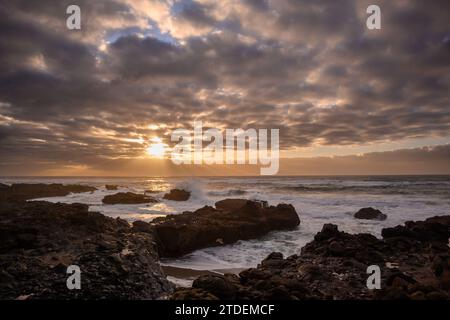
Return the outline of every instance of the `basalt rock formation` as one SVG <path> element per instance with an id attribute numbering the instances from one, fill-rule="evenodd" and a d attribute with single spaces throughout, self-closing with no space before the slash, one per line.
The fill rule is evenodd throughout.
<path id="1" fill-rule="evenodd" d="M 88 211 L 88 206 L 83 204 L 56 204 L 45 202 L 3 202 L 0 206 L 0 299 L 155 299 L 164 297 L 172 291 L 173 287 L 166 279 L 160 267 L 155 241 L 151 234 L 130 226 L 125 220 L 108 218 L 99 213 Z M 81 273 L 81 290 L 68 290 L 66 283 L 69 276 L 66 272 L 69 265 L 79 266 Z"/>
<path id="2" fill-rule="evenodd" d="M 3 184 L 0 187 L 0 201 L 21 201 L 35 199 L 39 198 L 56 197 L 61 197 L 66 196 L 71 193 L 77 193 L 92 192 L 98 189 L 94 187 L 79 185 L 48 184 L 13 184 L 9 186 Z"/>
<path id="3" fill-rule="evenodd" d="M 191 192 L 179 189 L 173 189 L 169 191 L 171 192 L 165 194 L 163 198 L 167 200 L 178 201 L 185 201 L 189 200 L 190 196 L 191 196 Z"/>
<path id="4" fill-rule="evenodd" d="M 387 219 L 387 215 L 384 214 L 379 210 L 372 208 L 368 207 L 370 208 L 363 208 L 359 210 L 359 211 L 355 213 L 354 217 L 358 219 L 371 220 L 376 220 L 383 221 Z"/>
<path id="5" fill-rule="evenodd" d="M 299 225 L 300 221 L 298 214 L 292 205 L 282 204 L 275 206 L 269 206 L 259 201 L 235 200 L 228 200 L 228 206 L 222 202 L 217 203 L 215 208 L 206 206 L 193 212 L 186 212 L 176 215 L 171 215 L 153 220 L 152 225 L 157 238 L 160 255 L 167 257 L 177 257 L 201 248 L 233 243 L 237 241 L 255 238 L 262 236 L 273 230 L 293 229 Z"/>
<path id="6" fill-rule="evenodd" d="M 194 281 L 192 288 L 178 288 L 171 299 L 264 299 L 287 300 L 310 299 L 361 299 L 365 300 L 378 299 L 404 299 L 427 300 L 450 299 L 450 261 L 448 241 L 450 234 L 450 216 L 429 218 L 422 222 L 409 222 L 402 226 L 382 230 L 384 239 L 378 239 L 372 235 L 364 234 L 353 235 L 339 231 L 336 225 L 328 224 L 315 236 L 314 240 L 301 249 L 301 255 L 294 255 L 286 258 L 280 253 L 272 253 L 255 268 L 244 270 L 238 275 L 229 274 L 221 275 L 205 275 Z M 381 271 L 381 290 L 369 290 L 367 286 L 367 268 L 374 265 L 379 266 Z"/>
<path id="7" fill-rule="evenodd" d="M 150 196 L 145 195 L 141 194 L 136 194 L 131 192 L 121 193 L 123 192 L 112 195 L 108 195 L 103 198 L 102 202 L 105 204 L 134 204 L 155 203 L 159 201 Z"/>

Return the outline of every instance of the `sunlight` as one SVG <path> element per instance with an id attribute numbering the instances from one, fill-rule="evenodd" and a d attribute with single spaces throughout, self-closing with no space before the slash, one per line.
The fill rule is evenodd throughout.
<path id="1" fill-rule="evenodd" d="M 151 144 L 146 150 L 147 154 L 153 157 L 161 158 L 164 156 L 165 152 L 166 144 L 162 143 L 153 143 L 155 144 Z"/>

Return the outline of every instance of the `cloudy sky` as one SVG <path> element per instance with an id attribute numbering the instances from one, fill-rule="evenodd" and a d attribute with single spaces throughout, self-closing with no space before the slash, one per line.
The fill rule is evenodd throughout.
<path id="1" fill-rule="evenodd" d="M 178 168 L 167 161 L 150 155 L 146 150 L 156 143 L 171 145 L 170 136 L 175 128 L 191 128 L 194 120 L 202 120 L 206 126 L 217 128 L 279 128 L 282 158 L 280 174 L 315 174 L 450 173 L 450 2 L 446 0 L 367 0 L 96 0 L 0 0 L 0 175 L 109 175 L 210 174 L 251 174 L 253 168 Z M 66 7 L 71 4 L 79 5 L 82 12 L 82 31 L 69 31 L 66 26 Z M 382 30 L 368 30 L 366 9 L 370 3 L 380 5 L 382 14 Z"/>

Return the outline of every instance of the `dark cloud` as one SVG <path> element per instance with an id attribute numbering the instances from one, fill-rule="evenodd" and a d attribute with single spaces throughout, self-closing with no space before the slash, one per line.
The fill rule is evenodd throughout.
<path id="1" fill-rule="evenodd" d="M 285 159 L 281 161 L 280 166 L 281 169 L 279 174 L 284 175 L 422 175 L 427 174 L 431 175 L 446 174 L 450 174 L 450 164 L 447 160 L 450 155 L 450 145 L 440 145 L 442 146 L 410 149 L 404 149 L 386 152 L 378 152 L 370 153 L 359 156 L 317 157 L 305 159 L 306 158 Z"/>
<path id="2" fill-rule="evenodd" d="M 194 2 L 187 2 L 187 4 L 183 6 L 179 13 L 175 16 L 178 18 L 183 19 L 188 22 L 196 26 L 213 26 L 218 22 L 210 15 L 208 13 L 209 6 L 202 5 L 197 2 L 193 1 Z"/>
<path id="3" fill-rule="evenodd" d="M 70 31 L 65 28 L 65 9 L 72 1 L 0 1 L 0 156 L 4 163 L 38 158 L 46 163 L 99 164 L 116 159 L 139 158 L 152 137 L 159 136 L 168 144 L 170 130 L 182 126 L 191 127 L 193 119 L 201 119 L 211 125 L 226 127 L 280 128 L 282 149 L 292 149 L 310 146 L 343 146 L 421 138 L 436 139 L 449 136 L 450 130 L 449 94 L 450 80 L 449 1 L 331 1 L 318 0 L 242 1 L 175 1 L 176 12 L 164 1 L 150 0 L 145 8 L 139 0 L 78 1 L 84 18 L 83 31 Z M 365 9 L 370 2 L 378 3 L 382 9 L 382 31 L 368 31 L 365 26 Z"/>

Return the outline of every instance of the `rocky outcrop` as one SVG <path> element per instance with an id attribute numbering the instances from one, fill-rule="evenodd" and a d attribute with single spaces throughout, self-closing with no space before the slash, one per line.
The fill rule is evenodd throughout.
<path id="1" fill-rule="evenodd" d="M 167 200 L 178 201 L 186 201 L 190 199 L 191 193 L 188 191 L 183 190 L 179 189 L 173 189 L 169 191 L 171 192 L 165 194 L 163 198 Z"/>
<path id="2" fill-rule="evenodd" d="M 194 212 L 186 212 L 182 214 L 169 216 L 155 219 L 152 223 L 158 238 L 159 251 L 162 256 L 171 257 L 177 257 L 201 248 L 233 243 L 237 241 L 260 237 L 273 230 L 293 229 L 299 225 L 300 221 L 298 214 L 292 205 L 282 204 L 275 206 L 266 206 L 259 202 L 245 200 L 243 206 L 220 206 L 215 208 L 206 206 Z"/>
<path id="3" fill-rule="evenodd" d="M 138 194 L 136 194 L 131 192 L 121 193 L 123 192 L 112 195 L 108 195 L 104 197 L 102 201 L 104 204 L 108 204 L 112 205 L 117 204 L 134 204 L 155 203 L 159 201 L 154 198 L 146 195 Z"/>
<path id="4" fill-rule="evenodd" d="M 71 193 L 77 193 L 92 192 L 98 189 L 94 187 L 79 185 L 48 184 L 13 184 L 9 186 L 4 185 L 0 187 L 0 201 L 22 201 L 40 198 L 55 197 L 61 197 L 66 196 Z"/>
<path id="5" fill-rule="evenodd" d="M 105 185 L 106 190 L 111 191 L 113 191 L 118 190 L 118 186 L 116 185 Z"/>
<path id="6" fill-rule="evenodd" d="M 397 226 L 393 228 L 386 228 L 382 230 L 382 235 L 384 239 L 399 238 L 414 239 L 427 242 L 433 241 L 442 242 L 446 242 L 449 238 L 450 216 L 439 216 L 437 217 L 430 218 L 423 221 L 414 222 L 412 221 L 406 222 L 404 226 Z"/>
<path id="7" fill-rule="evenodd" d="M 195 280 L 192 288 L 178 288 L 171 299 L 257 299 L 293 300 L 304 299 L 361 299 L 365 300 L 380 299 L 404 299 L 425 300 L 450 299 L 450 262 L 448 240 L 450 236 L 450 216 L 427 219 L 422 222 L 408 222 L 403 226 L 383 230 L 384 240 L 367 234 L 359 234 L 353 235 L 339 231 L 336 225 L 328 224 L 315 236 L 314 240 L 301 249 L 301 254 L 284 258 L 281 253 L 272 253 L 255 268 L 244 270 L 238 275 L 231 274 L 202 276 Z M 366 285 L 368 276 L 367 267 L 375 264 L 381 268 L 381 290 L 369 290 Z"/>
<path id="8" fill-rule="evenodd" d="M 371 220 L 376 220 L 383 221 L 387 219 L 387 215 L 384 214 L 379 210 L 370 207 L 368 208 L 363 208 L 354 214 L 354 217 L 358 219 Z"/>
<path id="9" fill-rule="evenodd" d="M 225 210 L 229 211 L 241 209 L 243 207 L 247 204 L 248 200 L 244 199 L 224 199 L 226 200 L 222 200 L 215 203 L 215 207 L 220 210 Z M 267 208 L 269 204 L 265 201 L 254 201 L 253 199 L 253 202 L 258 203 L 262 206 L 260 207 Z"/>
<path id="10" fill-rule="evenodd" d="M 88 211 L 88 206 L 81 204 L 55 204 L 44 202 L 23 202 L 21 203 L 3 203 L 0 207 L 0 299 L 155 299 L 163 297 L 172 291 L 172 286 L 166 279 L 159 265 L 155 241 L 151 234 L 132 227 L 124 220 L 106 217 L 99 213 Z M 66 284 L 67 277 L 66 270 L 69 265 L 78 265 L 81 270 L 81 290 L 68 290 Z"/>

